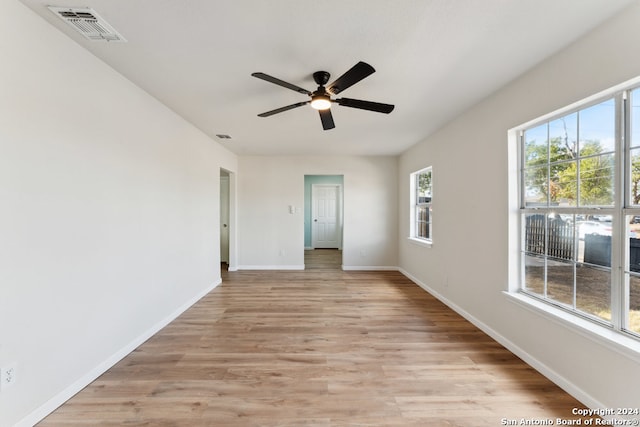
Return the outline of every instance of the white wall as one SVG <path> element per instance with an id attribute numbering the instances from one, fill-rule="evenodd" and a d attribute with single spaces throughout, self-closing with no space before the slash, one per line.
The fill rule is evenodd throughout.
<path id="1" fill-rule="evenodd" d="M 0 321 L 0 366 L 17 363 L 17 384 L 0 392 L 0 425 L 31 424 L 93 378 L 220 281 L 218 221 L 219 199 L 219 167 L 235 172 L 237 165 L 235 157 L 122 77 L 16 1 L 4 1 L 0 21 Z"/>
<path id="2" fill-rule="evenodd" d="M 238 199 L 238 245 L 241 249 L 239 257 L 239 268 L 279 268 L 304 269 L 304 175 L 344 175 L 344 220 L 343 265 L 347 268 L 397 267 L 397 157 L 335 157 L 241 156 L 239 160 Z M 294 214 L 289 213 L 290 204 L 300 210 Z"/>
<path id="3" fill-rule="evenodd" d="M 632 8 L 474 107 L 430 137 L 404 153 L 399 160 L 400 224 L 400 267 L 409 275 L 436 293 L 588 405 L 609 408 L 626 406 L 637 407 L 640 400 L 640 353 L 620 352 L 606 342 L 583 335 L 561 322 L 555 322 L 535 311 L 526 310 L 502 293 L 509 288 L 508 228 L 514 214 L 508 198 L 510 167 L 508 161 L 507 130 L 632 78 L 640 75 L 640 56 L 636 54 L 640 37 L 640 7 L 637 3 Z M 433 208 L 434 212 L 433 245 L 430 249 L 407 242 L 409 210 L 408 179 L 410 172 L 433 165 L 434 187 Z"/>

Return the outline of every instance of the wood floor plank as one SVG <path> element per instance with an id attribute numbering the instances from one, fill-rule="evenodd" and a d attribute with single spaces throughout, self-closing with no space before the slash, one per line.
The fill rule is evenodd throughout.
<path id="1" fill-rule="evenodd" d="M 283 426 L 309 427 L 366 426 L 407 427 L 420 426 L 498 426 L 502 418 L 573 418 L 570 411 L 581 404 L 397 271 L 351 272 L 340 270 L 341 253 L 324 250 L 305 252 L 306 271 L 224 272 L 221 285 L 45 419 L 39 426 Z"/>

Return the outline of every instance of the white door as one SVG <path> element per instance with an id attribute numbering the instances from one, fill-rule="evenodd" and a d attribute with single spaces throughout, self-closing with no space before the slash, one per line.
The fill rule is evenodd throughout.
<path id="1" fill-rule="evenodd" d="M 327 185 L 313 184 L 312 189 L 312 246 L 315 248 L 341 248 L 342 225 L 341 222 L 341 185 Z"/>
<path id="2" fill-rule="evenodd" d="M 229 176 L 221 176 L 220 179 L 220 261 L 229 264 L 229 187 Z"/>

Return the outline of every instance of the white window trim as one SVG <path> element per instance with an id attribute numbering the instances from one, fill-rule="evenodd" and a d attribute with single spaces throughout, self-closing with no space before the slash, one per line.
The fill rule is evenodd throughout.
<path id="1" fill-rule="evenodd" d="M 640 341 L 638 337 L 625 331 L 613 328 L 588 319 L 544 301 L 524 292 L 521 288 L 524 272 L 520 253 L 522 236 L 521 213 L 521 197 L 520 170 L 522 153 L 520 134 L 522 130 L 553 119 L 585 107 L 607 97 L 615 96 L 622 91 L 631 90 L 640 86 L 640 76 L 606 90 L 513 128 L 507 131 L 509 176 L 508 185 L 509 214 L 508 219 L 508 289 L 504 292 L 510 301 L 575 331 L 582 335 L 635 360 L 640 360 Z M 626 172 L 627 168 L 617 168 L 616 194 L 621 194 L 619 184 L 622 179 L 627 179 Z M 625 207 L 627 199 L 624 199 L 622 207 L 615 207 L 622 212 L 621 217 L 631 209 Z M 619 320 L 612 319 L 616 328 L 620 326 Z M 626 158 L 628 147 L 621 151 Z M 612 305 L 618 303 L 614 298 Z M 628 197 L 625 190 L 623 197 Z M 618 292 L 612 289 L 613 294 Z M 612 253 L 612 266 L 614 261 Z"/>
<path id="2" fill-rule="evenodd" d="M 409 174 L 410 202 L 410 210 L 409 233 L 408 240 L 412 243 L 425 247 L 432 247 L 433 243 L 433 229 L 430 227 L 430 238 L 417 237 L 416 224 L 416 176 L 427 171 L 431 173 L 432 198 L 433 196 L 433 166 L 429 166 L 413 172 Z M 429 203 L 430 209 L 432 208 L 432 203 Z"/>
<path id="3" fill-rule="evenodd" d="M 408 239 L 412 244 L 415 244 L 419 246 L 427 247 L 429 248 L 433 246 L 433 244 L 432 240 L 427 240 L 427 239 L 410 236 Z"/>
<path id="4" fill-rule="evenodd" d="M 640 341 L 626 334 L 623 334 L 613 329 L 586 319 L 565 310 L 531 297 L 527 294 L 520 292 L 503 292 L 509 301 L 520 306 L 537 315 L 541 315 L 546 318 L 563 327 L 571 330 L 589 339 L 594 342 L 607 348 L 615 350 L 616 352 L 633 360 L 640 362 Z"/>

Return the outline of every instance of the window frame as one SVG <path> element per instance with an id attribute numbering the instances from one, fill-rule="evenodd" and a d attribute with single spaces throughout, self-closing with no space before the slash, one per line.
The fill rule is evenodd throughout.
<path id="1" fill-rule="evenodd" d="M 623 110 L 620 115 L 623 122 L 623 132 L 621 136 L 624 141 L 623 152 L 624 156 L 623 163 L 623 185 L 620 190 L 621 194 L 622 204 L 620 211 L 620 217 L 621 223 L 624 227 L 623 232 L 626 237 L 629 233 L 630 227 L 627 218 L 630 216 L 640 216 L 640 203 L 636 204 L 632 204 L 632 158 L 631 153 L 633 148 L 636 152 L 640 152 L 640 141 L 634 141 L 638 144 L 633 146 L 631 129 L 634 124 L 632 113 L 632 94 L 635 90 L 640 99 L 640 82 L 634 85 L 630 85 L 623 91 Z M 630 250 L 629 245 L 624 244 L 622 245 L 620 276 L 621 276 L 620 291 L 616 296 L 618 304 L 629 311 L 630 299 L 630 280 L 633 276 L 640 279 L 640 272 L 635 272 L 630 269 Z M 636 332 L 629 330 L 629 314 L 622 312 L 617 326 L 625 332 L 630 334 L 635 338 L 640 340 L 640 331 Z M 640 117 L 638 117 L 638 123 L 634 123 L 640 128 Z"/>
<path id="2" fill-rule="evenodd" d="M 409 240 L 420 245 L 431 246 L 433 243 L 433 167 L 429 166 L 410 173 L 410 221 Z M 420 202 L 418 193 L 419 189 L 418 181 L 419 175 L 430 173 L 430 198 L 429 202 Z M 427 224 L 428 237 L 419 236 L 419 228 L 418 223 L 420 222 L 418 210 L 426 208 L 429 214 Z"/>
<path id="3" fill-rule="evenodd" d="M 631 94 L 636 91 L 634 95 L 640 98 L 640 79 L 636 79 L 633 83 L 627 83 L 593 96 L 586 100 L 549 114 L 513 129 L 517 146 L 517 206 L 518 210 L 517 229 L 517 265 L 517 284 L 510 287 L 509 293 L 518 295 L 525 300 L 529 300 L 538 308 L 547 306 L 551 311 L 558 309 L 576 319 L 576 324 L 585 320 L 592 324 L 603 326 L 622 338 L 640 342 L 640 331 L 631 330 L 629 325 L 630 301 L 630 278 L 640 278 L 640 272 L 631 271 L 629 263 L 629 217 L 640 216 L 640 204 L 632 204 L 631 157 L 631 125 L 640 126 L 640 119 L 633 123 L 631 113 Z M 576 205 L 569 207 L 552 206 L 548 196 L 545 206 L 526 206 L 525 155 L 525 131 L 581 111 L 603 102 L 611 98 L 614 103 L 615 138 L 613 172 L 613 204 L 609 206 L 580 206 L 579 193 L 576 194 Z M 577 215 L 597 212 L 598 215 L 611 215 L 612 221 L 610 278 L 611 283 L 610 296 L 611 318 L 610 322 L 577 309 L 575 302 L 577 295 L 574 282 L 573 308 L 566 305 L 529 291 L 525 287 L 525 216 L 533 214 L 546 214 L 552 213 Z M 640 154 L 640 141 L 635 141 L 636 152 Z M 577 171 L 576 182 L 579 186 L 580 175 Z M 547 165 L 554 163 L 547 157 Z M 547 181 L 551 176 L 551 172 L 547 173 Z M 574 229 L 577 239 L 577 225 Z M 576 256 L 573 262 L 577 262 Z"/>

